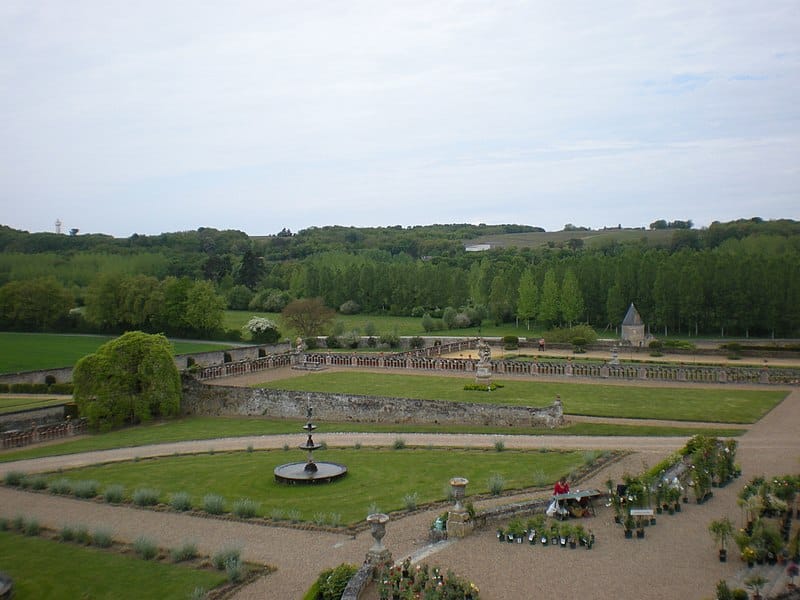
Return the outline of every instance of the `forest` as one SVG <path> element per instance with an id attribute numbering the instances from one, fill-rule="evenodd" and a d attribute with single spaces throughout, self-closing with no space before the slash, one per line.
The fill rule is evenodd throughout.
<path id="1" fill-rule="evenodd" d="M 24 331 L 90 331 L 114 333 L 132 329 L 211 339 L 235 338 L 240 332 L 222 332 L 222 314 L 225 309 L 279 312 L 293 299 L 320 298 L 330 308 L 345 314 L 417 316 L 426 330 L 467 327 L 488 319 L 495 323 L 516 321 L 547 328 L 581 323 L 600 329 L 618 325 L 632 301 L 656 336 L 711 335 L 797 337 L 800 332 L 800 221 L 752 218 L 692 230 L 690 221 L 679 221 L 668 237 L 649 237 L 644 229 L 640 238 L 591 244 L 591 231 L 583 228 L 567 231 L 563 242 L 494 248 L 481 252 L 468 252 L 465 247 L 491 235 L 522 234 L 533 240 L 540 228 L 523 225 L 443 225 L 361 228 L 335 226 L 307 229 L 294 233 L 285 229 L 271 236 L 251 237 L 243 232 L 208 228 L 150 236 L 65 235 L 52 233 L 29 233 L 0 225 L 0 329 Z M 673 224 L 657 219 L 649 228 L 660 232 Z"/>

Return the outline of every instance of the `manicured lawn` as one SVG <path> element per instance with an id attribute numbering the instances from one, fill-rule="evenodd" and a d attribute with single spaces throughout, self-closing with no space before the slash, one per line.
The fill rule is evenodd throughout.
<path id="1" fill-rule="evenodd" d="M 17 450 L 0 451 L 0 462 L 47 456 L 181 441 L 287 433 L 302 436 L 301 428 L 305 421 L 289 420 L 269 420 L 251 417 L 190 417 L 181 419 L 163 421 L 101 434 L 95 434 L 50 445 Z M 532 429 L 528 427 L 476 426 L 463 425 L 449 426 L 438 424 L 382 424 L 318 422 L 317 438 L 324 441 L 326 433 L 338 432 L 451 433 L 478 433 L 487 434 L 645 436 L 689 436 L 701 433 L 723 437 L 738 436 L 746 430 L 734 428 L 717 429 L 705 428 L 645 426 L 596 423 L 577 423 L 558 429 Z"/>
<path id="2" fill-rule="evenodd" d="M 518 327 L 511 323 L 498 326 L 487 323 L 480 328 L 476 327 L 461 329 L 434 331 L 426 333 L 423 327 L 421 318 L 411 317 L 356 315 L 345 315 L 337 314 L 333 321 L 341 321 L 344 325 L 344 332 L 358 330 L 362 335 L 366 335 L 367 323 L 372 323 L 378 337 L 382 334 L 395 334 L 399 336 L 418 336 L 475 337 L 479 335 L 490 337 L 501 337 L 507 335 L 515 335 L 521 337 L 527 337 L 538 336 L 541 331 L 528 330 L 522 324 Z M 224 328 L 240 330 L 252 316 L 262 316 L 272 320 L 278 324 L 283 338 L 294 338 L 296 333 L 288 329 L 282 321 L 280 313 L 271 313 L 247 311 L 237 311 L 227 310 L 224 317 Z"/>
<path id="3" fill-rule="evenodd" d="M 54 474 L 52 478 L 66 477 L 71 480 L 98 480 L 102 487 L 112 484 L 122 484 L 129 495 L 139 486 L 161 490 L 162 501 L 168 501 L 171 493 L 184 492 L 190 494 L 194 505 L 200 508 L 205 494 L 218 494 L 226 499 L 228 510 L 236 499 L 247 498 L 260 503 L 259 515 L 270 516 L 273 509 L 300 511 L 301 520 L 312 520 L 317 512 L 341 514 L 341 523 L 354 523 L 365 518 L 371 505 L 375 504 L 383 511 L 405 509 L 404 495 L 418 493 L 418 504 L 445 499 L 450 477 L 461 476 L 470 479 L 468 494 L 488 492 L 488 479 L 492 474 L 499 473 L 506 481 L 505 489 L 518 489 L 533 486 L 536 479 L 545 485 L 583 465 L 587 453 L 577 452 L 514 451 L 406 448 L 400 450 L 364 447 L 363 448 L 321 450 L 315 453 L 316 460 L 343 463 L 349 468 L 347 476 L 330 484 L 311 486 L 287 486 L 274 482 L 273 469 L 284 462 L 305 462 L 305 453 L 298 449 L 175 456 L 87 467 Z"/>
<path id="4" fill-rule="evenodd" d="M 117 554 L 107 551 L 0 531 L 0 565 L 14 580 L 15 598 L 20 600 L 31 599 L 71 600 L 83 598 L 115 600 L 150 598 L 189 598 L 195 588 L 212 589 L 225 581 L 225 574 L 154 562 Z"/>
<path id="5" fill-rule="evenodd" d="M 567 414 L 594 416 L 727 423 L 754 423 L 785 398 L 788 392 L 777 390 L 748 390 L 721 388 L 677 387 L 653 387 L 568 383 L 556 383 L 526 380 L 493 379 L 504 387 L 491 392 L 465 391 L 463 386 L 474 382 L 474 378 L 403 375 L 380 373 L 339 371 L 309 374 L 305 376 L 269 382 L 258 387 L 278 389 L 410 398 L 542 407 L 551 404 L 556 395 L 560 395 Z"/>
<path id="6" fill-rule="evenodd" d="M 0 414 L 44 407 L 49 406 L 62 404 L 72 400 L 71 396 L 51 397 L 53 396 L 35 396 L 21 397 L 10 395 L 0 394 Z"/>
<path id="7" fill-rule="evenodd" d="M 113 336 L 47 334 L 0 332 L 0 373 L 10 373 L 72 366 L 82 357 L 96 351 L 98 347 L 110 340 Z M 176 340 L 172 342 L 175 354 L 181 354 L 231 348 L 230 344 L 215 342 L 185 342 Z"/>

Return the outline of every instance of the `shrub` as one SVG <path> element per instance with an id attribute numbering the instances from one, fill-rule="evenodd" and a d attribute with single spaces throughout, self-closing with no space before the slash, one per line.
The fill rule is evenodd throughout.
<path id="1" fill-rule="evenodd" d="M 316 512 L 312 517 L 312 522 L 316 525 L 320 526 L 324 525 L 326 521 L 326 517 L 325 513 L 321 512 Z"/>
<path id="2" fill-rule="evenodd" d="M 104 490 L 103 497 L 106 503 L 121 503 L 124 499 L 125 491 L 123 486 L 119 484 L 111 484 Z"/>
<path id="3" fill-rule="evenodd" d="M 246 448 L 246 452 L 248 453 L 252 453 L 254 450 L 254 448 L 252 444 L 248 444 L 248 445 Z"/>
<path id="4" fill-rule="evenodd" d="M 415 336 L 409 339 L 409 347 L 413 349 L 421 349 L 425 347 L 425 342 L 423 338 L 419 336 Z"/>
<path id="5" fill-rule="evenodd" d="M 70 525 L 63 525 L 60 532 L 59 536 L 61 540 L 67 542 L 75 540 L 75 532 L 74 528 Z"/>
<path id="6" fill-rule="evenodd" d="M 213 566 L 218 570 L 224 570 L 227 562 L 232 559 L 238 561 L 240 558 L 240 549 L 236 547 L 226 547 L 214 554 L 211 560 Z"/>
<path id="7" fill-rule="evenodd" d="M 340 348 L 341 346 L 340 342 L 338 337 L 334 335 L 329 335 L 326 339 L 326 344 L 327 348 L 332 349 Z"/>
<path id="8" fill-rule="evenodd" d="M 341 597 L 349 581 L 355 574 L 358 568 L 354 565 L 344 563 L 336 567 L 323 571 L 320 575 L 317 581 L 319 590 L 319 597 L 325 600 L 339 600 Z"/>
<path id="9" fill-rule="evenodd" d="M 224 498 L 216 494 L 206 494 L 203 499 L 203 510 L 210 514 L 218 515 L 225 512 L 225 502 Z"/>
<path id="10" fill-rule="evenodd" d="M 291 509 L 286 512 L 286 517 L 290 522 L 295 523 L 299 522 L 302 518 L 302 513 L 297 509 Z"/>
<path id="11" fill-rule="evenodd" d="M 94 531 L 92 537 L 92 541 L 95 546 L 102 548 L 107 548 L 111 546 L 113 542 L 112 536 L 110 531 L 106 529 L 101 528 Z"/>
<path id="12" fill-rule="evenodd" d="M 406 443 L 404 439 L 402 438 L 396 438 L 393 444 L 393 448 L 396 450 L 400 450 L 405 448 L 406 447 Z"/>
<path id="13" fill-rule="evenodd" d="M 516 350 L 519 346 L 519 340 L 518 336 L 512 335 L 507 335 L 502 338 L 503 347 L 507 350 Z"/>
<path id="14" fill-rule="evenodd" d="M 16 487 L 21 486 L 25 478 L 25 474 L 19 471 L 10 471 L 5 474 L 4 479 L 4 483 L 9 486 L 12 486 Z"/>
<path id="15" fill-rule="evenodd" d="M 24 531 L 25 535 L 30 536 L 35 536 L 39 535 L 41 529 L 39 524 L 37 520 L 32 518 L 25 524 Z"/>
<path id="16" fill-rule="evenodd" d="M 242 498 L 234 502 L 232 512 L 237 516 L 241 518 L 250 518 L 255 517 L 260 506 L 260 504 L 250 499 Z"/>
<path id="17" fill-rule="evenodd" d="M 419 497 L 417 492 L 412 492 L 404 495 L 403 499 L 403 503 L 406 509 L 410 511 L 416 510 Z"/>
<path id="18" fill-rule="evenodd" d="M 93 498 L 98 495 L 99 482 L 95 480 L 79 480 L 73 484 L 73 493 L 75 497 L 85 499 Z"/>
<path id="19" fill-rule="evenodd" d="M 328 523 L 333 527 L 340 527 L 342 520 L 342 514 L 338 513 L 331 512 L 328 517 Z"/>
<path id="20" fill-rule="evenodd" d="M 87 527 L 83 525 L 77 525 L 74 530 L 74 541 L 80 544 L 87 545 L 91 544 L 91 537 Z"/>
<path id="21" fill-rule="evenodd" d="M 241 581 L 244 573 L 244 567 L 240 559 L 231 557 L 225 563 L 225 569 L 228 580 L 232 583 L 237 583 Z"/>
<path id="22" fill-rule="evenodd" d="M 156 557 L 158 553 L 158 546 L 150 539 L 143 536 L 139 536 L 134 540 L 133 545 L 134 552 L 144 560 L 150 560 Z"/>
<path id="23" fill-rule="evenodd" d="M 134 504 L 138 506 L 153 506 L 159 503 L 160 491 L 152 488 L 137 488 L 133 493 L 132 499 Z"/>
<path id="24" fill-rule="evenodd" d="M 186 511 L 191 510 L 192 506 L 191 502 L 191 498 L 189 494 L 185 492 L 176 492 L 171 495 L 170 500 L 170 506 L 175 510 L 182 512 Z"/>
<path id="25" fill-rule="evenodd" d="M 361 310 L 361 306 L 356 302 L 352 300 L 349 300 L 340 305 L 339 310 L 340 314 L 349 315 L 358 314 Z"/>
<path id="26" fill-rule="evenodd" d="M 270 514 L 270 518 L 276 521 L 281 521 L 284 517 L 284 510 L 278 507 L 275 507 L 271 509 Z"/>
<path id="27" fill-rule="evenodd" d="M 47 488 L 47 481 L 45 477 L 41 475 L 37 475 L 26 479 L 27 484 L 31 489 L 36 490 L 43 490 Z"/>
<path id="28" fill-rule="evenodd" d="M 493 473 L 489 478 L 487 484 L 489 490 L 491 494 L 496 496 L 501 494 L 504 488 L 506 482 L 504 478 L 498 473 Z"/>
<path id="29" fill-rule="evenodd" d="M 60 478 L 49 482 L 48 489 L 51 494 L 58 495 L 68 495 L 72 493 L 72 483 L 68 479 L 64 478 Z"/>
<path id="30" fill-rule="evenodd" d="M 26 522 L 25 518 L 21 515 L 16 515 L 11 522 L 11 525 L 13 529 L 20 532 L 24 531 L 26 526 Z"/>
<path id="31" fill-rule="evenodd" d="M 173 549 L 170 554 L 172 561 L 176 563 L 192 560 L 197 557 L 198 553 L 196 545 L 192 542 L 184 542 L 182 545 Z"/>
<path id="32" fill-rule="evenodd" d="M 574 337 L 571 341 L 573 348 L 573 353 L 584 353 L 587 342 L 586 338 L 582 337 Z"/>
<path id="33" fill-rule="evenodd" d="M 497 452 L 501 452 L 505 450 L 505 444 L 503 440 L 499 439 L 496 439 L 494 443 L 494 447 Z"/>
<path id="34" fill-rule="evenodd" d="M 205 600 L 207 597 L 207 592 L 205 588 L 199 586 L 194 588 L 189 597 L 192 600 Z"/>
<path id="35" fill-rule="evenodd" d="M 6 531 L 9 529 L 10 525 L 8 519 L 4 517 L 0 517 L 0 531 Z"/>
<path id="36" fill-rule="evenodd" d="M 379 341 L 380 343 L 388 346 L 391 348 L 398 348 L 400 345 L 400 339 L 397 335 L 391 334 L 384 334 L 380 336 Z"/>
<path id="37" fill-rule="evenodd" d="M 49 386 L 49 393 L 65 395 L 70 395 L 74 392 L 74 387 L 72 383 L 55 383 Z M 76 406 L 74 403 L 69 403 L 69 405 Z"/>

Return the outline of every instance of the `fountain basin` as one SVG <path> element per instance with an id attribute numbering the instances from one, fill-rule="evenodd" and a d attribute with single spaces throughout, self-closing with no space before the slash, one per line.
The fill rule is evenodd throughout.
<path id="1" fill-rule="evenodd" d="M 308 462 L 299 462 L 283 464 L 274 469 L 274 476 L 276 481 L 280 483 L 291 484 L 306 484 L 329 483 L 346 475 L 347 471 L 347 467 L 341 464 L 328 462 L 315 462 L 316 470 L 307 469 Z"/>

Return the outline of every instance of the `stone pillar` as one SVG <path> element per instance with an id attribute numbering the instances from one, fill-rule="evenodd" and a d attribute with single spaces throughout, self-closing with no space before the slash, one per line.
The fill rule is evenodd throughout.
<path id="1" fill-rule="evenodd" d="M 468 512 L 464 507 L 461 502 L 465 495 L 465 489 L 468 482 L 467 478 L 455 477 L 450 480 L 452 496 L 455 500 L 455 506 L 448 513 L 447 530 L 448 536 L 459 537 L 466 537 L 474 528 L 474 522 L 471 520 Z"/>
<path id="2" fill-rule="evenodd" d="M 386 524 L 389 520 L 389 516 L 382 513 L 373 513 L 368 516 L 366 520 L 370 525 L 371 532 L 374 542 L 372 546 L 367 553 L 366 558 L 366 562 L 375 567 L 375 574 L 380 573 L 382 567 L 392 564 L 392 556 L 388 549 L 383 545 L 382 540 L 385 535 L 385 528 Z"/>

